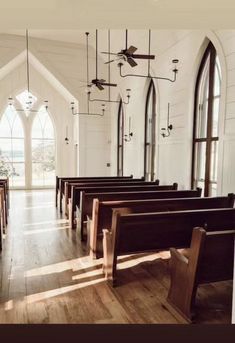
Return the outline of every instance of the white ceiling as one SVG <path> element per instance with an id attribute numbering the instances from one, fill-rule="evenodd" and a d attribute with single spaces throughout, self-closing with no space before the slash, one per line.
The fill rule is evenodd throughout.
<path id="1" fill-rule="evenodd" d="M 63 28 L 72 29 L 77 28 L 84 29 L 88 27 L 93 28 L 97 27 L 102 28 L 112 27 L 113 28 L 121 28 L 125 27 L 134 28 L 146 28 L 146 27 L 171 29 L 172 28 L 231 28 L 235 27 L 234 17 L 235 1 L 233 0 L 163 0 L 71 0 L 40 0 L 36 1 L 28 0 L 9 0 L 0 2 L 0 28 L 23 28 L 28 27 L 36 29 L 43 28 L 49 28 L 53 29 Z"/>

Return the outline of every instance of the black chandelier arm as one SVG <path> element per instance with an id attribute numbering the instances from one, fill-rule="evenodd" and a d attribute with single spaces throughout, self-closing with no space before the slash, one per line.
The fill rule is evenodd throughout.
<path id="1" fill-rule="evenodd" d="M 107 100 L 101 99 L 95 99 L 97 98 L 92 99 L 90 95 L 92 93 L 88 93 L 88 98 L 89 102 L 101 102 L 114 103 L 118 103 L 121 101 L 119 100 L 115 100 L 105 99 Z M 128 105 L 130 101 L 130 95 L 127 95 L 127 99 L 126 103 L 125 101 L 122 101 L 123 104 Z"/>
<path id="2" fill-rule="evenodd" d="M 102 112 L 103 113 L 98 113 L 82 112 L 77 112 L 75 111 L 73 106 L 71 107 L 72 115 L 80 115 L 95 116 L 99 116 L 103 117 L 104 115 L 105 110 L 103 107 Z"/>
<path id="3" fill-rule="evenodd" d="M 125 74 L 127 75 L 122 74 L 122 69 L 123 63 L 120 63 L 118 64 L 120 73 L 119 72 L 120 77 L 124 78 L 127 77 L 138 77 L 145 78 L 156 79 L 169 81 L 173 83 L 176 81 L 176 75 L 178 71 L 178 69 L 174 69 L 173 71 L 174 75 L 174 78 L 173 79 L 162 77 L 153 76 L 149 75 L 132 74 Z"/>

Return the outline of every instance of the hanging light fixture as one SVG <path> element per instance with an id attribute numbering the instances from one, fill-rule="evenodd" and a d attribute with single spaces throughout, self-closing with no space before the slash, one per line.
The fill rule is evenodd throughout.
<path id="1" fill-rule="evenodd" d="M 26 70 L 27 88 L 26 92 L 24 92 L 17 97 L 21 104 L 22 104 L 22 108 L 18 109 L 14 108 L 15 111 L 20 112 L 24 112 L 27 117 L 28 117 L 31 112 L 39 112 L 39 110 L 35 109 L 33 109 L 34 104 L 37 100 L 30 91 L 30 80 L 29 59 L 29 44 L 28 29 L 26 29 Z M 8 99 L 8 105 L 13 108 L 14 103 L 14 99 L 10 96 Z M 48 100 L 44 100 L 44 107 L 47 112 L 48 109 Z"/>
<path id="2" fill-rule="evenodd" d="M 121 62 L 118 63 L 118 64 L 120 75 L 122 78 L 129 77 L 138 77 L 155 79 L 164 80 L 174 83 L 176 80 L 178 71 L 177 66 L 177 65 L 179 61 L 178 59 L 174 59 L 172 60 L 173 66 L 173 78 L 171 79 L 167 77 L 153 76 L 151 76 L 150 71 L 150 64 L 151 60 L 149 57 L 148 62 L 148 70 L 147 75 L 133 74 L 128 74 L 124 75 L 122 72 L 122 68 L 124 64 Z M 151 50 L 151 30 L 149 30 L 149 47 L 148 52 L 150 56 Z"/>
<path id="3" fill-rule="evenodd" d="M 89 84 L 89 68 L 88 51 L 89 47 L 88 46 L 88 40 L 89 32 L 86 32 L 86 44 L 87 62 L 87 83 L 86 81 L 87 87 L 86 91 L 87 95 L 87 112 L 78 112 L 75 107 L 75 102 L 73 101 L 70 103 L 71 107 L 70 106 L 73 115 L 79 115 L 96 116 L 104 116 L 105 110 L 105 104 L 102 104 L 101 107 L 101 113 L 91 113 L 90 110 L 90 106 L 89 102 L 91 84 Z"/>
<path id="4" fill-rule="evenodd" d="M 173 125 L 169 123 L 169 117 L 170 109 L 170 105 L 168 102 L 168 108 L 167 119 L 167 123 L 166 128 L 161 128 L 162 131 L 165 131 L 161 133 L 162 137 L 165 138 L 170 136 L 171 132 L 172 128 L 173 130 Z M 165 133 L 166 132 L 168 133 Z"/>
<path id="5" fill-rule="evenodd" d="M 108 87 L 108 99 L 92 99 L 91 96 L 91 92 L 89 88 L 88 93 L 88 98 L 90 102 L 102 102 L 115 103 L 119 103 L 119 100 L 111 100 L 111 89 L 110 85 Z M 107 63 L 108 65 L 108 83 L 109 85 L 110 83 L 111 75 L 111 71 L 110 48 L 110 40 L 111 42 L 110 35 L 110 30 L 108 30 L 108 54 L 109 58 Z M 126 93 L 127 101 L 122 100 L 122 103 L 127 105 L 128 104 L 129 104 L 130 97 L 130 93 L 131 89 L 127 88 L 129 89 L 126 89 Z M 98 60 L 97 62 L 98 56 L 98 30 L 96 30 L 96 66 L 98 62 Z M 87 75 L 87 80 L 89 79 L 89 75 Z M 87 61 L 88 59 L 88 53 L 87 54 Z M 87 41 L 87 46 L 88 44 L 88 39 Z M 88 52 L 88 48 L 87 51 Z"/>

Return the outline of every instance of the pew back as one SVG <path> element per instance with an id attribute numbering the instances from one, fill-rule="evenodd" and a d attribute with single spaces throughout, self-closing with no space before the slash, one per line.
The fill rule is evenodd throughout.
<path id="1" fill-rule="evenodd" d="M 193 228 L 199 226 L 206 227 L 206 231 L 215 231 L 222 228 L 235 228 L 235 208 L 223 209 L 212 209 L 187 211 L 150 213 L 133 214 L 129 214 L 127 208 L 125 209 L 114 209 L 113 212 L 111 232 L 104 229 L 103 245 L 104 251 L 104 270 L 107 278 L 115 282 L 116 278 L 116 274 L 117 256 L 125 254 L 161 250 L 166 250 L 172 247 L 179 248 L 189 247 L 190 245 Z"/>
<path id="2" fill-rule="evenodd" d="M 102 238 L 102 230 L 111 228 L 113 209 L 124 207 L 128 208 L 129 213 L 144 213 L 172 211 L 193 210 L 199 209 L 222 208 L 233 208 L 235 196 L 234 194 L 229 194 L 228 196 L 205 198 L 196 198 L 162 199 L 158 200 L 154 199 L 148 200 L 141 200 L 100 202 L 99 199 L 94 199 L 92 217 L 90 228 L 90 248 L 93 257 L 102 257 L 102 244 L 99 244 Z"/>

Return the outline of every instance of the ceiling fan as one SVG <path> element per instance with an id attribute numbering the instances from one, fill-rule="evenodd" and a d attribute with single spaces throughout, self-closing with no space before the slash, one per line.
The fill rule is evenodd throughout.
<path id="1" fill-rule="evenodd" d="M 128 30 L 126 30 L 126 48 L 117 53 L 103 52 L 102 53 L 116 56 L 118 58 L 105 62 L 105 64 L 108 64 L 121 59 L 128 63 L 132 67 L 134 67 L 138 65 L 135 59 L 144 59 L 151 60 L 155 59 L 155 55 L 145 54 L 135 54 L 135 53 L 137 50 L 137 48 L 131 45 L 128 49 Z"/>
<path id="2" fill-rule="evenodd" d="M 96 78 L 90 81 L 92 82 L 86 86 L 90 87 L 95 86 L 100 90 L 103 90 L 104 88 L 104 86 L 115 87 L 117 87 L 117 84 L 112 83 L 108 82 L 106 82 L 106 80 L 98 78 L 98 31 L 96 28 Z"/>

